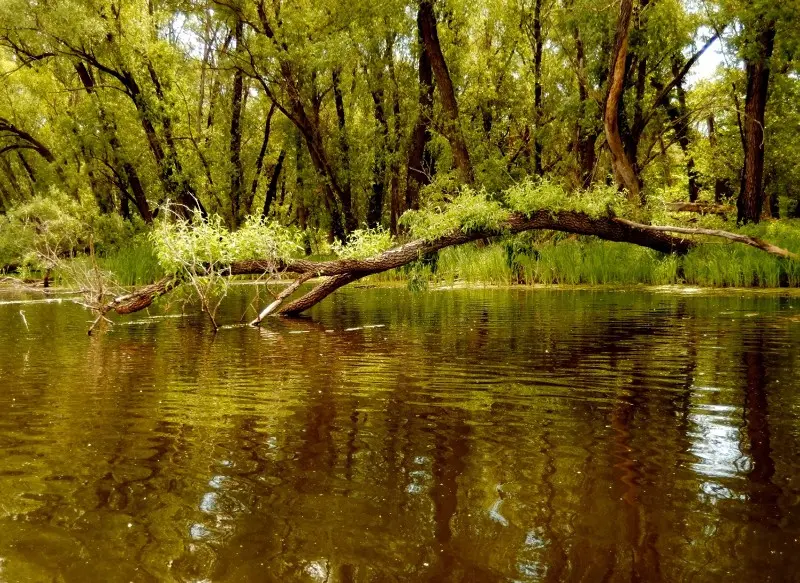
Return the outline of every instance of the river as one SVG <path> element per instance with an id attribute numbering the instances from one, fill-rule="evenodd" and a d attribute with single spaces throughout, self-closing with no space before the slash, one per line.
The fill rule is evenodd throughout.
<path id="1" fill-rule="evenodd" d="M 14 303 L 35 296 L 5 293 L 0 300 L 0 581 L 19 581 L 777 581 L 800 579 L 800 296 L 738 292 L 686 294 L 674 291 L 484 289 L 413 292 L 394 288 L 342 289 L 299 320 L 269 319 L 261 329 L 235 325 L 247 307 L 252 286 L 238 286 L 224 303 L 218 320 L 227 325 L 216 334 L 201 316 L 157 312 L 115 319 L 116 325 L 89 338 L 90 313 L 71 303 Z"/>

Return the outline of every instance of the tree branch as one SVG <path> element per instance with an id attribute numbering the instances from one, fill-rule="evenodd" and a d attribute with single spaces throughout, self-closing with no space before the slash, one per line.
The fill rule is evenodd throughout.
<path id="1" fill-rule="evenodd" d="M 693 228 L 673 226 L 667 226 L 645 225 L 624 219 L 618 218 L 614 221 L 636 228 L 652 232 L 663 232 L 711 236 L 723 238 L 757 248 L 776 256 L 797 261 L 800 260 L 800 255 L 787 250 L 760 239 L 743 235 L 715 229 L 701 228 Z"/>

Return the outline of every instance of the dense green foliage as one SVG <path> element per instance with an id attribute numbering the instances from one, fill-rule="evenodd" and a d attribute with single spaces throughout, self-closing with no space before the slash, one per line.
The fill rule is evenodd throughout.
<path id="1" fill-rule="evenodd" d="M 450 231 L 493 228 L 512 212 L 575 210 L 597 217 L 612 213 L 660 223 L 689 222 L 735 229 L 734 221 L 670 214 L 663 203 L 682 201 L 740 203 L 738 223 L 781 216 L 766 236 L 795 231 L 786 216 L 800 215 L 800 149 L 795 147 L 800 117 L 800 69 L 795 58 L 800 40 L 797 11 L 791 4 L 732 0 L 620 0 L 601 6 L 590 0 L 360 2 L 253 2 L 70 0 L 5 0 L 0 13 L 0 269 L 42 269 L 61 258 L 92 251 L 128 284 L 202 263 L 311 254 L 365 257 L 410 236 L 431 238 Z M 635 281 L 792 282 L 791 267 L 767 268 L 755 276 L 737 264 L 730 268 L 744 275 L 713 276 L 688 257 L 683 266 L 640 249 L 627 255 L 610 244 L 585 242 L 581 261 L 608 263 L 600 272 L 613 273 L 619 263 L 665 263 Z M 549 237 L 530 240 L 539 247 L 516 253 L 514 280 L 561 281 L 549 267 L 576 255 L 575 243 Z M 610 150 L 616 130 L 643 197 L 626 197 L 625 169 Z M 692 256 L 746 264 L 755 251 L 713 246 Z M 618 72 L 622 75 L 616 126 L 609 128 L 609 90 Z M 626 44 L 625 70 L 615 71 L 612 56 L 618 53 L 621 38 Z M 616 281 L 619 277 L 579 275 L 575 282 Z M 697 76 L 698 61 L 720 63 Z M 755 195 L 759 212 L 742 210 Z M 624 26 L 626 6 L 634 13 Z"/>

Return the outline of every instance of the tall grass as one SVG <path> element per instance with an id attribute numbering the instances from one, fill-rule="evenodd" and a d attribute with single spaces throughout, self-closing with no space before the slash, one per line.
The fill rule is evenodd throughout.
<path id="1" fill-rule="evenodd" d="M 439 278 L 451 284 L 458 280 L 474 283 L 480 283 L 494 285 L 510 285 L 516 281 L 515 270 L 508 260 L 505 249 L 500 245 L 492 245 L 481 247 L 471 244 L 442 250 L 439 255 L 436 273 Z"/>
<path id="2" fill-rule="evenodd" d="M 712 287 L 800 287 L 800 263 L 784 260 L 750 247 L 736 244 L 707 242 L 693 249 L 684 257 L 671 256 L 631 244 L 609 242 L 587 237 L 573 237 L 522 245 L 504 242 L 483 246 L 472 244 L 442 250 L 435 264 L 411 267 L 372 276 L 370 282 L 411 281 L 416 288 L 421 280 L 450 284 L 457 282 L 490 285 L 531 284 L 560 285 L 655 285 L 684 284 Z M 769 235 L 770 240 L 794 250 L 800 250 L 800 237 L 795 241 Z M 769 237 L 760 232 L 756 236 Z"/>
<path id="3" fill-rule="evenodd" d="M 101 269 L 111 272 L 119 284 L 126 286 L 144 285 L 155 281 L 164 275 L 163 270 L 159 264 L 153 246 L 145 239 L 136 238 L 129 244 L 112 251 L 98 259 L 98 264 Z"/>
<path id="4" fill-rule="evenodd" d="M 678 259 L 674 257 L 664 257 L 654 251 L 633 245 L 594 240 L 572 239 L 546 243 L 529 252 L 516 254 L 512 259 L 512 264 L 516 266 L 522 282 L 526 283 L 579 285 L 580 284 L 597 285 L 610 284 L 627 285 L 641 283 L 656 285 L 675 283 L 678 279 Z"/>
<path id="5" fill-rule="evenodd" d="M 458 282 L 491 285 L 529 284 L 594 285 L 651 285 L 684 284 L 713 287 L 800 287 L 800 263 L 784 260 L 744 245 L 708 241 L 694 248 L 684 257 L 668 256 L 631 244 L 609 242 L 590 237 L 536 235 L 529 237 L 519 237 L 486 245 L 470 244 L 444 249 L 439 254 L 398 269 L 370 276 L 366 282 L 407 282 L 413 288 L 423 287 L 432 282 L 451 284 Z M 96 259 L 100 268 L 111 273 L 122 286 L 146 285 L 164 276 L 152 246 L 146 238 L 136 237 L 127 244 Z M 749 226 L 744 232 L 800 253 L 800 221 L 784 221 Z"/>

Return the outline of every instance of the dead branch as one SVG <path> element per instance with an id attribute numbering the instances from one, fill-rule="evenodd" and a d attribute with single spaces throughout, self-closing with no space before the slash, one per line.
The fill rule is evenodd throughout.
<path id="1" fill-rule="evenodd" d="M 743 235 L 715 229 L 701 228 L 694 228 L 671 226 L 664 226 L 646 225 L 623 219 L 614 219 L 619 222 L 630 226 L 654 232 L 663 232 L 711 236 L 723 238 L 757 248 L 775 256 L 795 260 L 800 260 L 800 255 L 794 253 L 765 241 L 760 239 Z"/>
<path id="2" fill-rule="evenodd" d="M 666 209 L 670 212 L 688 212 L 697 213 L 702 215 L 711 214 L 723 217 L 736 214 L 736 209 L 734 206 L 699 202 L 692 203 L 684 202 L 676 202 L 674 203 L 666 203 Z"/>

